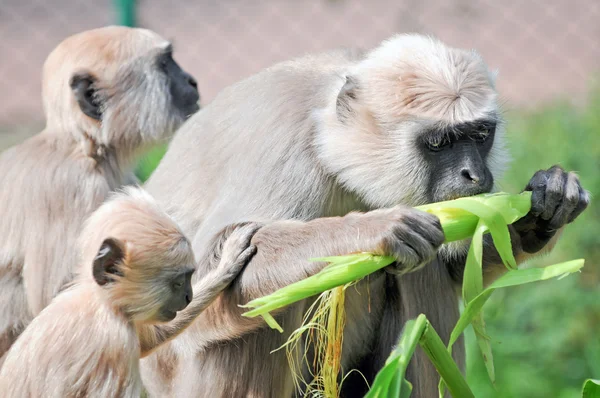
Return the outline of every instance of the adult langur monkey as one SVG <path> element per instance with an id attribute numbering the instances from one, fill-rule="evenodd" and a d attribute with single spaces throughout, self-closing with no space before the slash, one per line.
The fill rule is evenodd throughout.
<path id="1" fill-rule="evenodd" d="M 132 169 L 136 155 L 146 147 L 169 138 L 184 120 L 197 111 L 199 97 L 196 81 L 174 62 L 170 43 L 149 30 L 120 27 L 107 27 L 79 33 L 66 39 L 55 48 L 45 62 L 43 70 L 43 102 L 47 124 L 41 133 L 6 151 L 0 157 L 0 280 L 0 357 L 4 354 L 31 319 L 40 312 L 69 280 L 77 260 L 77 253 L 73 249 L 83 220 L 100 205 L 111 191 L 123 185 L 136 182 Z"/>
<path id="2" fill-rule="evenodd" d="M 260 319 L 243 319 L 239 305 L 320 271 L 323 265 L 306 261 L 312 257 L 368 251 L 396 256 L 396 264 L 347 292 L 342 361 L 343 370 L 359 369 L 370 383 L 389 354 L 405 321 L 424 312 L 446 342 L 459 314 L 457 288 L 461 283 L 468 243 L 444 246 L 434 255 L 441 240 L 440 225 L 425 214 L 405 207 L 491 191 L 508 157 L 503 147 L 504 133 L 492 75 L 478 53 L 451 48 L 434 39 L 417 35 L 398 35 L 364 55 L 350 51 L 336 51 L 280 63 L 224 90 L 213 102 L 184 125 L 146 187 L 160 201 L 173 206 L 173 213 L 199 252 L 213 233 L 223 226 L 241 220 L 265 219 L 280 220 L 262 228 L 252 239 L 259 251 L 232 286 L 187 331 L 142 364 L 145 384 L 153 396 L 247 397 L 288 397 L 294 394 L 284 350 L 271 354 L 298 325 L 306 305 L 299 305 L 277 314 L 287 334 L 268 329 Z M 525 189 L 533 191 L 531 213 L 511 226 L 515 256 L 520 260 L 553 247 L 560 228 L 574 219 L 588 206 L 588 194 L 580 185 L 577 176 L 556 166 L 535 174 Z M 436 397 L 438 376 L 421 351 L 412 361 L 407 377 L 413 384 L 415 397 Z M 485 279 L 487 284 L 504 270 L 489 240 L 485 250 Z M 354 372 L 343 384 L 343 397 L 362 397 L 368 388 L 361 376 Z M 454 348 L 455 359 L 463 364 L 464 347 Z"/>

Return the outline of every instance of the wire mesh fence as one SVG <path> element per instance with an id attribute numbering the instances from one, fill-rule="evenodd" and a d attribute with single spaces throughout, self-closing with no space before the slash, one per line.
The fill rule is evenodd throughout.
<path id="1" fill-rule="evenodd" d="M 224 87 L 273 63 L 306 53 L 342 46 L 369 48 L 396 32 L 417 32 L 433 34 L 453 46 L 478 49 L 492 68 L 499 70 L 498 88 L 508 108 L 534 105 L 557 98 L 583 100 L 600 65 L 600 2 L 596 0 L 477 0 L 252 0 L 212 0 L 182 1 L 138 0 L 136 7 L 138 25 L 154 30 L 175 42 L 177 60 L 198 79 L 204 104 L 208 102 Z M 62 39 L 76 32 L 117 22 L 116 6 L 110 1 L 70 0 L 0 0 L 0 127 L 0 133 L 34 129 L 43 123 L 40 93 L 42 64 L 46 56 Z"/>

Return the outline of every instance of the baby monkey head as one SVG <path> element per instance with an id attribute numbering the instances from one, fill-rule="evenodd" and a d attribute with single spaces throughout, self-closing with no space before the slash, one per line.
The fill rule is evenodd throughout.
<path id="1" fill-rule="evenodd" d="M 131 320 L 138 323 L 151 323 L 168 322 L 175 318 L 177 312 L 185 308 L 191 301 L 193 297 L 191 278 L 195 268 L 195 261 L 191 245 L 176 224 L 156 203 L 146 192 L 136 188 L 128 188 L 116 194 L 92 214 L 85 227 L 83 238 L 84 257 L 86 266 L 83 272 L 84 277 L 91 278 L 107 297 L 115 309 L 122 312 Z"/>

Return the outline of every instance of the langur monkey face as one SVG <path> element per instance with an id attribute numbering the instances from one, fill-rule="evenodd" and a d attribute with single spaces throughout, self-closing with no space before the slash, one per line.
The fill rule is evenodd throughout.
<path id="1" fill-rule="evenodd" d="M 453 125 L 435 126 L 426 129 L 417 140 L 416 144 L 429 173 L 429 180 L 427 190 L 428 201 L 435 202 L 448 200 L 490 192 L 493 188 L 494 178 L 487 164 L 488 155 L 493 145 L 497 122 L 494 116 L 470 122 L 465 122 Z"/>
<path id="2" fill-rule="evenodd" d="M 190 267 L 179 270 L 172 275 L 166 278 L 165 283 L 169 290 L 167 295 L 165 293 L 165 298 L 156 315 L 154 321 L 161 322 L 167 322 L 173 320 L 175 317 L 177 312 L 186 308 L 193 298 L 193 294 L 191 280 L 194 269 Z"/>
<path id="3" fill-rule="evenodd" d="M 169 89 L 173 100 L 174 109 L 179 112 L 185 119 L 199 110 L 198 102 L 200 98 L 196 81 L 191 75 L 186 72 L 177 64 L 173 58 L 173 48 L 169 44 L 164 51 L 157 57 L 158 66 L 161 72 L 165 74 L 168 80 Z"/>

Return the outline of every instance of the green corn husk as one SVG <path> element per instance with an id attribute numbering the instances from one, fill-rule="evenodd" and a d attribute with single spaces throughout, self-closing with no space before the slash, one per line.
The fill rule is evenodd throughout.
<path id="1" fill-rule="evenodd" d="M 268 312 L 281 308 L 336 287 L 359 280 L 370 274 L 379 270 L 392 263 L 394 258 L 386 256 L 378 256 L 367 253 L 350 255 L 310 259 L 312 261 L 321 261 L 331 263 L 320 272 L 308 278 L 285 287 L 269 295 L 251 301 L 241 308 L 251 308 L 242 316 L 251 317 L 262 316 L 271 327 L 283 331 Z M 437 215 L 440 219 L 447 243 L 470 238 L 474 234 L 481 214 L 486 210 L 491 213 L 500 215 L 505 223 L 504 227 L 526 214 L 530 207 L 530 191 L 515 195 L 503 193 L 489 194 L 420 206 L 416 208 Z M 476 213 L 469 210 L 477 206 Z M 502 209 L 496 212 L 492 209 Z"/>
<path id="2" fill-rule="evenodd" d="M 597 380 L 589 379 L 585 381 L 583 388 L 582 394 L 582 398 L 600 398 L 600 380 Z"/>
<path id="3" fill-rule="evenodd" d="M 516 196 L 504 193 L 483 195 L 427 205 L 417 208 L 440 217 L 446 243 L 472 237 L 463 277 L 463 300 L 466 307 L 453 331 L 447 350 L 436 332 L 422 314 L 414 325 L 408 321 L 398 347 L 392 354 L 375 380 L 367 397 L 387 397 L 390 393 L 394 396 L 408 397 L 412 388 L 409 382 L 404 379 L 405 370 L 416 345 L 415 335 L 441 376 L 439 387 L 441 398 L 447 386 L 454 396 L 473 396 L 450 356 L 453 344 L 468 325 L 472 325 L 490 378 L 493 383 L 495 379 L 491 346 L 487 335 L 481 309 L 493 291 L 497 288 L 533 282 L 577 271 L 583 266 L 583 260 L 576 260 L 540 269 L 517 270 L 517 265 L 512 250 L 508 225 L 527 214 L 530 208 L 531 192 L 525 192 Z M 363 253 L 354 255 L 319 258 L 310 261 L 323 261 L 331 263 L 317 274 L 281 289 L 270 295 L 252 301 L 242 307 L 253 309 L 242 315 L 250 317 L 262 316 L 270 326 L 283 331 L 269 312 L 321 293 L 318 313 L 309 322 L 294 332 L 284 347 L 296 346 L 302 334 L 310 330 L 315 331 L 319 344 L 315 345 L 318 357 L 327 358 L 327 353 L 335 350 L 335 360 L 341 359 L 340 342 L 331 336 L 342 336 L 343 322 L 332 322 L 344 316 L 339 300 L 333 300 L 322 293 L 339 286 L 348 286 L 393 262 L 393 258 Z M 482 270 L 483 234 L 490 232 L 495 246 L 509 272 L 484 290 Z M 319 362 L 320 373 L 313 375 L 319 388 L 313 390 L 317 396 L 335 397 L 338 391 L 336 376 L 340 371 L 339 361 L 335 367 L 327 368 L 329 360 Z M 593 391 L 594 385 L 586 385 Z"/>

